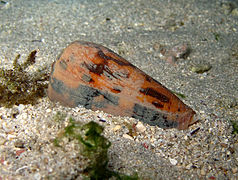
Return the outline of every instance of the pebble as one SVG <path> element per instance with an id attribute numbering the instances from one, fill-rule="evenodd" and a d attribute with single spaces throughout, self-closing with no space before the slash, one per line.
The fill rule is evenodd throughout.
<path id="1" fill-rule="evenodd" d="M 146 131 L 146 127 L 144 126 L 142 122 L 138 122 L 136 126 L 136 130 L 140 133 L 144 133 L 142 132 Z"/>
<path id="2" fill-rule="evenodd" d="M 184 137 L 184 140 L 188 140 L 188 136 L 186 134 Z"/>
<path id="3" fill-rule="evenodd" d="M 178 161 L 175 159 L 169 158 L 170 163 L 173 165 L 177 165 Z"/>
<path id="4" fill-rule="evenodd" d="M 234 16 L 238 17 L 238 8 L 236 8 L 232 10 L 231 14 Z"/>
<path id="5" fill-rule="evenodd" d="M 113 131 L 117 131 L 121 129 L 121 126 L 120 125 L 116 125 L 113 129 Z"/>
<path id="6" fill-rule="evenodd" d="M 6 141 L 6 140 L 1 137 L 0 140 L 0 145 L 4 145 Z"/>
<path id="7" fill-rule="evenodd" d="M 175 64 L 177 60 L 178 59 L 174 56 L 168 56 L 166 59 L 168 63 L 173 64 L 171 65 L 175 65 Z"/>
<path id="8" fill-rule="evenodd" d="M 189 44 L 184 43 L 183 44 L 179 44 L 175 46 L 168 50 L 166 50 L 162 45 L 160 48 L 160 58 L 164 59 L 165 60 L 169 63 L 173 65 L 175 65 L 176 61 L 179 59 L 186 59 L 190 53 L 190 49 L 188 45 Z M 156 49 L 158 49 L 157 45 L 153 47 Z"/>
<path id="9" fill-rule="evenodd" d="M 19 112 L 21 112 L 25 109 L 25 105 L 21 104 L 19 104 L 18 107 Z"/>
<path id="10" fill-rule="evenodd" d="M 185 58 L 189 55 L 190 51 L 190 49 L 188 45 L 189 44 L 183 43 L 185 44 L 180 44 L 175 46 L 170 50 L 170 54 L 176 58 Z"/>
<path id="11" fill-rule="evenodd" d="M 198 64 L 194 66 L 191 68 L 191 71 L 196 73 L 201 74 L 210 70 L 212 67 L 210 64 Z"/>
<path id="12" fill-rule="evenodd" d="M 19 140 L 17 140 L 14 144 L 15 147 L 20 148 L 24 148 L 24 144 L 25 144 L 23 141 Z"/>
<path id="13" fill-rule="evenodd" d="M 185 168 L 188 170 L 191 169 L 192 165 L 192 163 L 188 164 Z"/>
<path id="14" fill-rule="evenodd" d="M 220 145 L 225 148 L 227 148 L 228 145 L 224 143 L 221 143 Z"/>
<path id="15" fill-rule="evenodd" d="M 51 113 L 53 111 L 51 109 L 47 109 L 46 111 L 47 113 Z"/>
<path id="16" fill-rule="evenodd" d="M 234 174 L 238 172 L 238 168 L 236 167 L 232 168 L 233 175 Z"/>
<path id="17" fill-rule="evenodd" d="M 36 180 L 40 180 L 41 178 L 41 174 L 40 173 L 36 173 L 34 176 L 34 179 Z"/>
<path id="18" fill-rule="evenodd" d="M 200 172 L 201 175 L 204 176 L 206 175 L 206 172 L 204 168 L 202 168 Z"/>
<path id="19" fill-rule="evenodd" d="M 130 139 L 130 140 L 134 140 L 131 136 L 127 134 L 123 134 L 123 138 Z"/>
<path id="20" fill-rule="evenodd" d="M 8 140 L 12 140 L 16 138 L 16 135 L 12 134 L 8 134 L 7 138 Z"/>

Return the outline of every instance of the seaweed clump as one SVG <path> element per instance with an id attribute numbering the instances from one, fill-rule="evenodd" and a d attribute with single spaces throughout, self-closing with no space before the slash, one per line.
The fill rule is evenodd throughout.
<path id="1" fill-rule="evenodd" d="M 64 129 L 64 133 L 63 136 L 65 136 L 71 139 L 76 139 L 78 142 L 83 148 L 82 152 L 80 152 L 82 155 L 89 159 L 89 165 L 83 170 L 82 174 L 86 175 L 85 176 L 85 179 L 96 180 L 105 180 L 114 177 L 119 180 L 137 180 L 138 178 L 137 174 L 133 175 L 134 176 L 129 176 L 112 171 L 108 169 L 108 163 L 109 159 L 107 154 L 108 152 L 108 148 L 110 147 L 111 143 L 110 141 L 100 134 L 103 132 L 103 127 L 96 123 L 92 121 L 86 124 L 82 125 L 81 123 L 77 122 L 72 118 L 70 118 L 70 124 Z M 56 146 L 60 147 L 60 139 L 58 138 L 54 141 Z"/>
<path id="2" fill-rule="evenodd" d="M 233 132 L 231 133 L 235 134 L 238 134 L 238 122 L 236 121 L 231 121 L 232 126 L 233 128 Z"/>
<path id="3" fill-rule="evenodd" d="M 49 79 L 49 75 L 48 74 L 45 70 L 45 68 L 39 69 L 34 73 L 32 74 L 28 73 L 26 70 L 29 66 L 34 64 L 35 62 L 36 55 L 37 51 L 33 50 L 29 55 L 25 62 L 21 64 L 17 63 L 20 57 L 19 53 L 16 57 L 13 63 L 13 69 L 6 69 L 0 68 L 0 108 L 1 106 L 8 107 L 12 107 L 13 105 L 26 104 L 34 104 L 36 103 L 38 98 L 45 96 L 45 89 L 48 85 L 44 82 Z"/>

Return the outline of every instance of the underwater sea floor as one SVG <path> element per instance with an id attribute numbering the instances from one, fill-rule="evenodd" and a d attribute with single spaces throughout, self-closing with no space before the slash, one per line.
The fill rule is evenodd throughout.
<path id="1" fill-rule="evenodd" d="M 63 138 L 64 146 L 59 147 L 55 145 L 55 139 L 59 137 L 70 122 L 70 117 L 83 124 L 93 121 L 104 127 L 103 135 L 112 143 L 108 151 L 108 168 L 113 171 L 129 175 L 137 174 L 140 179 L 238 179 L 238 173 L 238 35 L 238 1 L 227 0 L 193 1 L 189 0 L 161 1 L 151 0 L 129 1 L 112 1 L 44 0 L 40 1 L 28 0 L 5 0 L 0 2 L 0 66 L 1 70 L 0 107 L 0 179 L 81 179 L 87 176 L 85 172 L 89 159 L 82 154 L 82 148 L 70 138 Z M 51 102 L 46 95 L 46 87 L 51 66 L 66 46 L 71 42 L 77 40 L 91 41 L 108 47 L 174 92 L 182 101 L 195 110 L 200 120 L 185 130 L 169 129 L 162 129 L 156 126 L 151 126 L 136 119 L 125 117 L 118 117 L 102 112 L 88 110 L 82 107 L 68 108 Z"/>

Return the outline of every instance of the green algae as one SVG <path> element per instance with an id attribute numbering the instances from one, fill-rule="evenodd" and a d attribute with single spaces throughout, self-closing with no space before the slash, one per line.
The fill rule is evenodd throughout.
<path id="1" fill-rule="evenodd" d="M 125 175 L 111 170 L 107 166 L 109 161 L 108 154 L 108 150 L 111 145 L 111 143 L 108 139 L 101 135 L 104 128 L 98 124 L 92 121 L 86 124 L 84 124 L 77 122 L 72 118 L 70 118 L 68 126 L 64 128 L 63 136 L 71 139 L 77 140 L 78 144 L 82 147 L 80 152 L 84 157 L 88 158 L 89 162 L 88 166 L 81 172 L 85 177 L 85 179 L 96 180 L 105 180 L 114 177 L 119 180 L 135 180 L 139 179 L 136 173 L 132 176 Z M 60 137 L 55 139 L 54 143 L 57 147 L 61 147 L 60 142 L 62 137 Z"/>
<path id="2" fill-rule="evenodd" d="M 42 97 L 46 95 L 45 90 L 48 85 L 44 82 L 47 81 L 49 76 L 47 72 L 46 73 L 46 68 L 37 69 L 35 73 L 29 73 L 28 74 L 27 69 L 30 65 L 34 65 L 37 51 L 33 50 L 29 55 L 24 63 L 20 64 L 18 62 L 20 55 L 18 54 L 14 60 L 12 69 L 8 69 L 0 68 L 0 108 L 1 106 L 8 107 L 12 107 L 13 105 L 26 104 L 32 104 L 32 105 L 36 104 L 37 100 Z"/>
<path id="3" fill-rule="evenodd" d="M 233 129 L 232 133 L 234 134 L 238 134 L 238 121 L 231 121 L 231 122 Z"/>
<path id="4" fill-rule="evenodd" d="M 221 39 L 221 34 L 217 33 L 218 32 L 213 32 L 213 35 L 216 41 L 222 40 Z"/>
<path id="5" fill-rule="evenodd" d="M 183 94 L 175 91 L 174 91 L 171 92 L 173 93 L 177 96 L 184 99 L 187 97 Z"/>

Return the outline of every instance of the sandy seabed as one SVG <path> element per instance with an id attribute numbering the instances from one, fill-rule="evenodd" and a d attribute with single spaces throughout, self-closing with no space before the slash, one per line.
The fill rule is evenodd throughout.
<path id="1" fill-rule="evenodd" d="M 49 101 L 46 96 L 38 100 L 37 105 L 18 105 L 11 108 L 0 107 L 0 179 L 82 179 L 82 171 L 85 167 L 85 159 L 79 155 L 78 150 L 73 142 L 68 142 L 63 149 L 54 146 L 53 141 L 69 122 L 70 115 L 76 120 L 85 123 L 92 121 L 98 122 L 105 128 L 104 135 L 113 143 L 108 152 L 109 158 L 109 169 L 130 175 L 136 172 L 141 179 L 238 179 L 238 144 L 237 135 L 232 133 L 233 129 L 230 121 L 237 121 L 238 113 L 238 2 L 225 0 L 195 1 L 188 0 L 164 1 L 149 0 L 131 1 L 115 1 L 103 0 L 99 1 L 57 0 L 40 1 L 28 0 L 5 0 L 0 2 L 0 60 L 2 68 L 10 69 L 17 54 L 21 55 L 19 61 L 23 62 L 31 51 L 37 50 L 36 63 L 30 67 L 29 72 L 45 65 L 50 73 L 51 65 L 63 49 L 71 42 L 77 40 L 90 41 L 101 44 L 113 50 L 170 89 L 185 95 L 184 102 L 196 111 L 199 116 L 199 122 L 182 131 L 175 129 L 162 129 L 156 126 L 151 126 L 132 118 L 111 116 L 102 112 L 96 112 L 79 107 L 75 108 L 67 108 Z M 187 58 L 177 57 L 169 58 L 164 51 L 184 43 L 188 44 L 191 50 Z M 65 113 L 67 117 L 62 121 L 58 122 L 53 119 L 58 112 Z M 138 125 L 137 133 L 131 134 L 129 128 Z M 201 73 L 196 69 L 209 67 L 206 72 Z"/>

